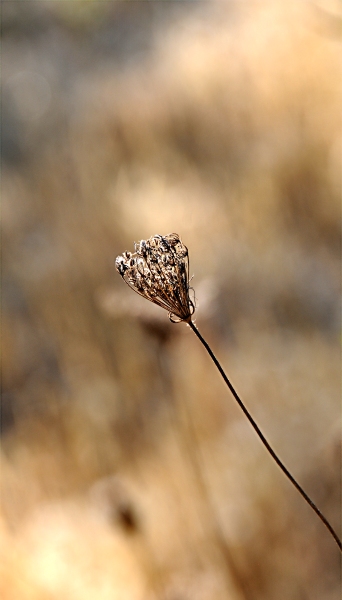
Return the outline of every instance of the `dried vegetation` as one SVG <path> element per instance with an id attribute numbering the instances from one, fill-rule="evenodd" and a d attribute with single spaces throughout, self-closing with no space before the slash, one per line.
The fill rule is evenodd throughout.
<path id="1" fill-rule="evenodd" d="M 339 324 L 341 80 L 337 13 L 332 2 L 320 8 L 313 3 L 288 2 L 152 3 L 69 3 L 5 3 L 2 8 L 3 132 L 2 215 L 3 219 L 2 484 L 0 596 L 5 600 L 227 600 L 336 600 L 340 598 L 339 555 L 331 538 L 274 466 L 215 373 L 214 368 L 185 325 L 171 325 L 165 312 L 125 290 L 114 268 L 114 257 L 137 240 L 162 232 L 177 231 L 191 251 L 190 276 L 195 273 L 198 325 L 212 344 L 237 389 L 280 456 L 338 530 L 340 513 L 340 405 Z"/>

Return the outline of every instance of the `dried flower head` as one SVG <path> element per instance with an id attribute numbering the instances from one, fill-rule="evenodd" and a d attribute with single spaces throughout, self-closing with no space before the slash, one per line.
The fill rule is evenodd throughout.
<path id="1" fill-rule="evenodd" d="M 172 322 L 190 321 L 195 309 L 194 304 L 189 296 L 189 260 L 187 247 L 182 243 L 178 234 L 173 233 L 163 236 L 157 234 L 146 240 L 142 240 L 135 244 L 135 253 L 125 252 L 116 258 L 115 264 L 117 270 L 127 284 L 136 292 L 145 298 L 169 311 L 169 317 Z"/>

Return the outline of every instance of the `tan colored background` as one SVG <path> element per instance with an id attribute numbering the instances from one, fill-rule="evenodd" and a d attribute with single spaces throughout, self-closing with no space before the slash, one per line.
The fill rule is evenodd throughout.
<path id="1" fill-rule="evenodd" d="M 185 325 L 171 325 L 166 313 L 131 293 L 114 270 L 115 256 L 151 234 L 177 232 L 188 247 L 197 301 L 196 323 L 224 365 L 230 378 L 276 451 L 338 531 L 340 527 L 340 252 L 341 106 L 340 35 L 341 15 L 335 2 L 91 2 L 71 1 L 61 2 L 2 3 L 2 274 L 3 374 L 2 427 L 1 598 L 9 600 L 335 600 L 340 598 L 339 551 L 329 534 L 265 452 L 195 336 Z"/>

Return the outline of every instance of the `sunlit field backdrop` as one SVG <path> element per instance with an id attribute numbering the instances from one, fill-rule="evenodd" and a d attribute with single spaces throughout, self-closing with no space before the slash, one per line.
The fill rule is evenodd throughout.
<path id="1" fill-rule="evenodd" d="M 189 249 L 192 284 L 196 292 L 196 322 L 274 449 L 333 525 L 340 532 L 340 313 L 341 81 L 339 3 L 302 1 L 140 2 L 67 1 L 63 2 L 2 2 L 2 416 L 0 554 L 0 595 L 3 600 L 334 600 L 341 598 L 339 550 L 327 531 L 267 454 L 190 328 L 170 323 L 165 312 L 130 292 L 114 269 L 115 256 L 153 234 L 177 232 Z"/>

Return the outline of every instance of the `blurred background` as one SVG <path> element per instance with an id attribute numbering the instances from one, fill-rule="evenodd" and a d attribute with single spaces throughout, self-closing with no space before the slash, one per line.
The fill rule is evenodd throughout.
<path id="1" fill-rule="evenodd" d="M 132 293 L 114 270 L 114 257 L 151 235 L 177 232 L 189 249 L 192 284 L 196 291 L 196 322 L 274 449 L 339 533 L 340 529 L 340 250 L 341 124 L 340 1 L 304 1 L 136 2 L 67 0 L 62 2 L 2 2 L 2 390 L 1 421 L 2 503 L 0 523 L 2 600 L 275 600 L 336 600 L 341 597 L 339 551 L 329 533 L 272 461 L 241 412 L 200 343 L 186 324 L 171 325 L 165 312 Z"/>

